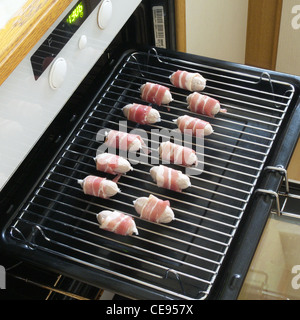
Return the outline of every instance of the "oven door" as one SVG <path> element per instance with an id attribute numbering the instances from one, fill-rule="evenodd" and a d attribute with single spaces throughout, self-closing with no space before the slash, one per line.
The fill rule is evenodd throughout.
<path id="1" fill-rule="evenodd" d="M 242 289 L 239 295 L 239 299 L 244 300 L 300 300 L 300 264 L 300 252 L 297 245 L 300 240 L 300 213 L 299 209 L 300 199 L 300 178 L 298 173 L 293 171 L 291 167 L 295 164 L 298 166 L 299 160 L 299 155 L 297 152 L 299 149 L 299 144 L 294 153 L 291 162 L 288 180 L 285 180 L 278 193 L 279 206 L 275 205 L 268 220 L 256 251 L 252 261 Z"/>

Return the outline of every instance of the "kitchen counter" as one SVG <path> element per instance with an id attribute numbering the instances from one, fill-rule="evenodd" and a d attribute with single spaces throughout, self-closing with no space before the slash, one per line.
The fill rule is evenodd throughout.
<path id="1" fill-rule="evenodd" d="M 37 42 L 48 29 L 56 20 L 63 11 L 65 10 L 72 0 L 66 0 L 62 1 L 56 0 L 28 0 L 20 7 L 16 9 L 12 16 L 0 30 L 0 86 L 10 74 Z"/>

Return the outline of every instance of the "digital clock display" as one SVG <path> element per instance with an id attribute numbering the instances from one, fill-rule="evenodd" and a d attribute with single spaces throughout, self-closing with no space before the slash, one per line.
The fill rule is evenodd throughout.
<path id="1" fill-rule="evenodd" d="M 83 18 L 84 14 L 84 7 L 82 2 L 80 2 L 73 10 L 69 15 L 67 18 L 66 22 L 70 24 L 77 23 L 75 22 L 79 20 L 77 19 Z"/>

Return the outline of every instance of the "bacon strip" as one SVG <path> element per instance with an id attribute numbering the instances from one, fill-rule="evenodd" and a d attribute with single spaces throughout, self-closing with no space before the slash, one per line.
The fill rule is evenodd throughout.
<path id="1" fill-rule="evenodd" d="M 152 177 L 156 182 L 158 187 L 162 187 L 171 190 L 175 191 L 180 192 L 191 185 L 189 178 L 180 171 L 178 170 L 173 169 L 163 165 L 159 165 L 161 166 L 157 166 L 150 169 L 150 173 Z"/>
<path id="2" fill-rule="evenodd" d="M 176 120 L 179 130 L 183 133 L 187 133 L 191 132 L 192 135 L 199 137 L 205 135 L 211 134 L 213 131 L 211 126 L 209 122 L 196 118 L 188 116 L 189 115 L 185 115 L 180 117 Z"/>
<path id="3" fill-rule="evenodd" d="M 127 119 L 141 124 L 146 124 L 148 123 L 147 119 L 147 115 L 148 115 L 152 108 L 152 107 L 140 104 L 132 104 L 128 111 Z"/>
<path id="4" fill-rule="evenodd" d="M 85 194 L 91 195 L 105 199 L 106 199 L 116 194 L 119 190 L 116 184 L 116 183 L 113 182 L 104 178 L 99 177 L 91 175 L 88 175 L 84 180 L 80 180 L 78 181 L 81 185 Z"/>
<path id="5" fill-rule="evenodd" d="M 115 175 L 128 172 L 130 170 L 132 170 L 132 168 L 127 160 L 117 155 L 108 153 L 104 153 L 96 156 L 95 161 L 96 159 L 96 169 L 100 171 Z"/>
<path id="6" fill-rule="evenodd" d="M 166 167 L 165 166 L 162 173 L 164 180 L 163 187 L 171 190 L 178 191 L 182 189 L 180 187 L 179 189 L 178 182 L 179 172 L 170 168 Z"/>
<path id="7" fill-rule="evenodd" d="M 144 152 L 148 154 L 148 150 L 141 136 L 135 134 L 131 134 L 124 132 L 113 130 L 111 130 L 108 134 L 104 143 L 109 147 L 117 148 L 123 150 L 127 150 L 136 151 L 142 148 L 143 148 Z"/>
<path id="8" fill-rule="evenodd" d="M 191 91 L 202 91 L 205 87 L 206 83 L 206 79 L 201 75 L 199 73 L 195 73 L 179 70 L 175 71 L 170 77 L 170 80 L 173 85 L 179 88 L 180 88 Z"/>
<path id="9" fill-rule="evenodd" d="M 166 208 L 170 206 L 170 202 L 168 200 L 164 201 L 152 195 L 150 195 L 145 205 L 142 209 L 140 215 L 142 219 L 148 220 L 150 221 L 159 223 L 161 219 L 161 217 L 164 213 Z"/>
<path id="10" fill-rule="evenodd" d="M 135 224 L 134 219 L 130 216 L 118 211 L 111 211 L 105 210 L 97 214 L 97 219 L 100 225 L 101 229 L 116 233 L 117 234 L 126 236 L 127 235 L 132 235 L 133 233 L 138 234 L 138 231 Z"/>
<path id="11" fill-rule="evenodd" d="M 190 148 L 182 146 L 172 143 L 168 141 L 168 142 L 161 143 L 160 148 L 160 156 L 163 160 L 173 162 L 171 163 L 180 164 L 185 166 L 189 166 L 193 164 L 197 164 L 197 157 L 194 150 Z"/>
<path id="12" fill-rule="evenodd" d="M 145 101 L 149 102 L 150 103 L 154 103 L 158 105 L 167 104 L 172 101 L 172 97 L 169 88 L 165 87 L 165 86 L 148 82 L 147 83 L 141 86 L 141 98 Z"/>
<path id="13" fill-rule="evenodd" d="M 120 157 L 116 155 L 107 153 L 104 154 L 103 153 L 100 157 L 96 157 L 96 169 L 100 171 L 112 174 L 117 174 L 120 173 L 115 170 L 118 168 L 119 162 Z"/>
<path id="14" fill-rule="evenodd" d="M 201 94 L 196 92 L 195 92 L 187 97 L 188 105 L 188 109 L 196 113 L 203 114 L 212 117 L 219 112 L 227 112 L 227 110 L 225 109 L 221 109 L 219 101 L 206 95 Z"/>

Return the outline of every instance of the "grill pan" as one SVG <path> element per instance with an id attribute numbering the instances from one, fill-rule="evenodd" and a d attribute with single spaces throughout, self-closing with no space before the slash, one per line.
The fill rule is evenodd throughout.
<path id="1" fill-rule="evenodd" d="M 33 187 L 27 199 L 11 216 L 2 232 L 2 243 L 10 253 L 15 253 L 32 262 L 129 297 L 140 299 L 207 299 L 219 283 L 233 251 L 238 244 L 240 232 L 245 215 L 249 215 L 256 189 L 262 185 L 263 169 L 278 151 L 278 144 L 289 123 L 292 114 L 298 106 L 298 84 L 294 77 L 229 63 L 165 50 L 151 49 L 125 52 L 117 63 L 104 85 L 87 105 L 86 111 L 41 178 Z M 151 178 L 149 171 L 152 166 L 161 163 L 156 151 L 163 137 L 161 129 L 177 129 L 173 119 L 185 114 L 192 115 L 211 122 L 215 133 L 204 138 L 203 172 L 190 177 L 192 186 L 180 193 L 158 188 Z M 139 163 L 133 163 L 133 171 L 121 177 L 118 184 L 122 192 L 107 200 L 84 195 L 77 181 L 91 174 L 112 179 L 112 176 L 96 171 L 94 158 L 104 139 L 103 130 L 123 130 L 144 129 L 153 140 L 146 141 L 151 151 L 150 157 L 140 154 Z M 125 120 L 121 108 L 129 103 L 141 103 L 139 88 L 146 80 L 170 87 L 173 98 L 168 110 L 166 106 L 154 106 L 161 113 L 162 121 L 156 125 L 143 126 L 127 121 L 126 128 L 118 123 Z M 187 109 L 186 97 L 190 92 L 173 87 L 169 81 L 169 75 L 179 69 L 200 73 L 208 80 L 204 93 L 219 100 L 227 112 L 212 118 L 194 114 Z M 171 224 L 160 225 L 140 219 L 134 210 L 133 201 L 139 196 L 155 195 L 170 202 L 176 218 Z M 134 217 L 139 232 L 138 236 L 121 236 L 99 229 L 95 214 L 104 209 L 122 211 Z M 287 162 L 293 148 L 291 142 L 289 151 L 284 154 Z M 151 129 L 157 129 L 157 133 L 151 136 Z M 181 166 L 169 165 L 174 168 L 184 170 Z M 193 139 L 193 148 L 198 147 Z"/>

